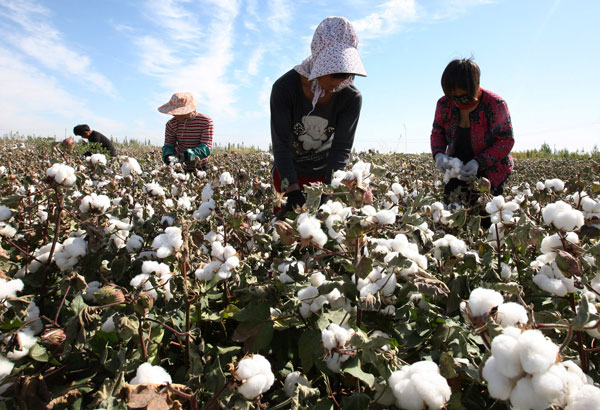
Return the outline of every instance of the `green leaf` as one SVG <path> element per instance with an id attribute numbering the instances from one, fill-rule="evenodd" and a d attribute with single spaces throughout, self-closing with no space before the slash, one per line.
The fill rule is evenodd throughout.
<path id="1" fill-rule="evenodd" d="M 273 337 L 274 330 L 273 329 L 273 321 L 267 321 L 263 322 L 246 322 L 240 323 L 233 333 L 232 340 L 239 342 L 244 342 L 244 346 L 247 351 L 251 353 L 255 353 L 269 346 Z"/>
<path id="2" fill-rule="evenodd" d="M 363 393 L 354 393 L 352 396 L 343 398 L 341 406 L 345 410 L 363 410 L 368 408 L 371 400 L 369 396 Z"/>
<path id="3" fill-rule="evenodd" d="M 589 304 L 587 298 L 583 297 L 581 300 L 577 310 L 577 314 L 574 321 L 574 325 L 576 329 L 580 329 L 586 325 L 590 320 Z"/>
<path id="4" fill-rule="evenodd" d="M 306 375 L 310 371 L 313 366 L 315 359 L 323 355 L 323 350 L 321 344 L 321 332 L 314 330 L 306 330 L 301 335 L 298 341 L 298 347 L 300 360 L 302 365 L 303 371 Z"/>
<path id="5" fill-rule="evenodd" d="M 467 217 L 467 215 L 466 210 L 463 210 L 459 211 L 454 213 L 454 214 L 447 218 L 450 222 L 450 226 L 457 228 L 460 228 L 465 225 Z"/>
<path id="6" fill-rule="evenodd" d="M 270 319 L 270 306 L 265 302 L 260 302 L 256 303 L 253 303 L 247 306 L 236 313 L 233 316 L 234 319 L 240 322 L 261 321 L 265 321 Z"/>
<path id="7" fill-rule="evenodd" d="M 364 372 L 361 368 L 359 359 L 356 355 L 355 357 L 351 358 L 345 362 L 343 369 L 344 373 L 348 373 L 366 383 L 369 387 L 373 387 L 375 382 L 375 378 L 372 374 Z"/>
<path id="8" fill-rule="evenodd" d="M 372 272 L 373 268 L 373 259 L 372 259 L 368 257 L 362 257 L 359 262 L 356 266 L 355 269 L 355 273 L 358 277 L 363 278 L 367 276 Z"/>
<path id="9" fill-rule="evenodd" d="M 49 356 L 45 348 L 39 344 L 35 344 L 29 351 L 29 356 L 35 360 L 41 362 L 48 362 L 49 358 Z"/>
<path id="10" fill-rule="evenodd" d="M 324 399 L 326 398 L 319 400 L 315 405 L 310 408 L 310 410 L 333 410 L 334 408 L 334 402 L 329 399 Z"/>

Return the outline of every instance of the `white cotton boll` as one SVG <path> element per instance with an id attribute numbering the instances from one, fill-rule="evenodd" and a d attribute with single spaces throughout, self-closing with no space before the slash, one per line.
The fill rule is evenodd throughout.
<path id="1" fill-rule="evenodd" d="M 126 248 L 128 252 L 132 253 L 141 249 L 143 245 L 144 241 L 144 240 L 141 236 L 137 235 L 132 235 L 128 240 L 126 244 Z"/>
<path id="2" fill-rule="evenodd" d="M 554 234 L 549 236 L 544 237 L 541 243 L 541 249 L 540 249 L 543 254 L 552 252 L 556 249 L 561 248 L 563 247 L 562 242 L 558 234 Z"/>
<path id="3" fill-rule="evenodd" d="M 262 374 L 256 374 L 245 381 L 242 385 L 238 386 L 237 390 L 242 396 L 248 400 L 252 400 L 262 393 L 264 388 L 267 383 L 267 377 Z"/>
<path id="4" fill-rule="evenodd" d="M 126 157 L 123 162 L 121 168 L 121 174 L 124 178 L 125 177 L 132 175 L 141 175 L 142 171 L 140 166 L 138 162 L 135 158 L 131 157 Z"/>
<path id="5" fill-rule="evenodd" d="M 558 346 L 548 339 L 538 330 L 528 330 L 519 335 L 519 347 L 521 364 L 526 372 L 531 374 L 544 372 L 552 365 L 556 362 L 559 350 Z"/>
<path id="6" fill-rule="evenodd" d="M 441 409 L 451 397 L 451 390 L 445 378 L 436 373 L 418 373 L 411 376 L 411 380 L 422 399 L 427 409 Z"/>
<path id="7" fill-rule="evenodd" d="M 565 182 L 557 178 L 554 179 L 551 179 L 545 180 L 544 187 L 550 189 L 556 191 L 554 192 L 559 192 L 563 191 L 565 187 Z"/>
<path id="8" fill-rule="evenodd" d="M 311 313 L 315 313 L 320 311 L 324 305 L 329 303 L 327 297 L 323 295 L 320 295 L 312 301 L 309 308 Z"/>
<path id="9" fill-rule="evenodd" d="M 40 310 L 33 300 L 28 307 L 26 313 L 27 311 L 27 316 L 25 319 L 26 322 L 32 321 L 28 326 L 33 332 L 35 334 L 41 333 L 44 327 L 43 322 L 40 320 L 33 321 L 33 319 L 39 318 Z"/>
<path id="10" fill-rule="evenodd" d="M 586 333 L 591 336 L 591 337 L 600 339 L 600 333 L 599 326 L 598 328 L 599 322 L 597 321 L 592 321 L 594 322 L 589 322 L 584 326 L 588 327 L 592 326 L 596 326 L 595 328 L 591 329 L 586 329 Z M 588 305 L 588 310 L 590 314 L 596 315 L 598 312 L 594 304 L 590 303 Z M 577 310 L 578 311 L 579 310 L 579 306 L 578 305 Z"/>
<path id="11" fill-rule="evenodd" d="M 47 169 L 46 176 L 54 179 L 56 183 L 65 186 L 72 186 L 76 181 L 75 170 L 71 167 L 64 164 L 54 163 L 51 168 Z"/>
<path id="12" fill-rule="evenodd" d="M 80 212 L 84 213 L 94 211 L 104 214 L 110 207 L 111 203 L 110 199 L 105 195 L 98 195 L 94 193 L 88 195 L 83 198 L 79 207 Z"/>
<path id="13" fill-rule="evenodd" d="M 12 213 L 8 207 L 4 206 L 0 206 L 0 221 L 5 221 L 11 218 L 12 214 Z"/>
<path id="14" fill-rule="evenodd" d="M 236 370 L 236 374 L 240 379 L 244 380 L 249 378 L 259 373 L 260 372 L 260 368 L 258 363 L 250 357 L 243 359 L 240 361 Z"/>
<path id="15" fill-rule="evenodd" d="M 149 183 L 146 183 L 143 187 L 143 191 L 153 196 L 160 197 L 164 197 L 165 193 L 163 188 L 160 184 L 153 182 Z"/>
<path id="16" fill-rule="evenodd" d="M 16 293 L 22 291 L 24 287 L 24 284 L 21 279 L 15 279 L 8 281 L 0 277 L 0 301 L 9 297 L 16 298 Z"/>
<path id="17" fill-rule="evenodd" d="M 200 268 L 195 271 L 195 275 L 198 280 L 207 281 L 212 280 L 215 274 L 219 269 L 221 265 L 221 261 L 213 261 Z"/>
<path id="18" fill-rule="evenodd" d="M 554 225 L 556 228 L 566 232 L 580 228 L 584 223 L 584 217 L 581 211 L 573 209 L 570 205 L 562 201 L 558 201 L 548 205 L 542 209 L 542 216 L 545 224 L 550 225 Z"/>
<path id="19" fill-rule="evenodd" d="M 233 178 L 229 172 L 225 171 L 220 175 L 220 179 L 219 180 L 221 185 L 230 185 L 234 183 L 234 179 Z"/>
<path id="20" fill-rule="evenodd" d="M 297 298 L 302 301 L 309 301 L 310 303 L 310 300 L 315 298 L 319 295 L 318 290 L 316 287 L 312 286 L 308 286 L 308 287 L 301 289 L 297 292 Z"/>
<path id="21" fill-rule="evenodd" d="M 514 326 L 518 324 L 524 325 L 528 323 L 528 318 L 526 309 L 522 305 L 512 302 L 507 302 L 509 303 L 504 303 L 498 306 L 497 315 L 497 322 L 503 327 Z"/>
<path id="22" fill-rule="evenodd" d="M 560 364 L 558 364 L 550 367 L 547 371 L 533 375 L 531 379 L 532 385 L 535 392 L 538 395 L 548 402 L 552 402 L 562 394 L 565 386 L 565 380 L 567 376 L 567 369 Z"/>
<path id="23" fill-rule="evenodd" d="M 571 393 L 568 399 L 568 403 L 565 410 L 596 410 L 600 408 L 599 404 L 600 402 L 600 388 L 590 384 L 588 384 L 583 386 L 579 389 Z"/>
<path id="24" fill-rule="evenodd" d="M 101 325 L 101 330 L 107 333 L 112 333 L 116 332 L 116 330 L 114 322 L 114 315 L 112 315 Z"/>
<path id="25" fill-rule="evenodd" d="M 503 303 L 503 296 L 499 292 L 489 289 L 480 288 L 476 288 L 471 292 L 468 303 L 470 309 L 472 313 L 475 317 L 479 317 L 484 315 L 488 313 L 494 307 L 498 306 Z"/>
<path id="26" fill-rule="evenodd" d="M 295 391 L 299 385 L 310 386 L 309 382 L 305 375 L 304 375 L 298 371 L 294 371 L 286 376 L 284 384 L 284 389 L 288 397 L 293 397 Z"/>
<path id="27" fill-rule="evenodd" d="M 204 221 L 212 212 L 215 209 L 216 205 L 213 199 L 211 199 L 207 202 L 202 203 L 198 209 L 192 214 L 193 218 L 202 221 Z"/>
<path id="28" fill-rule="evenodd" d="M 17 232 L 15 228 L 10 225 L 5 223 L 6 222 L 0 222 L 0 236 L 4 236 L 10 238 L 14 237 L 16 233 Z"/>
<path id="29" fill-rule="evenodd" d="M 501 271 L 500 275 L 502 279 L 507 280 L 512 276 L 512 272 L 509 266 L 503 262 L 501 264 Z"/>
<path id="30" fill-rule="evenodd" d="M 0 382 L 2 382 L 6 377 L 10 375 L 14 367 L 14 363 L 13 363 L 9 360 L 0 354 Z"/>
<path id="31" fill-rule="evenodd" d="M 546 401 L 535 392 L 532 385 L 530 377 L 522 377 L 513 389 L 510 396 L 510 401 L 513 407 L 518 410 L 545 410 L 550 406 L 550 402 Z"/>
<path id="32" fill-rule="evenodd" d="M 325 245 L 327 241 L 327 236 L 321 229 L 321 222 L 315 217 L 306 213 L 304 213 L 298 217 L 297 222 L 297 229 L 302 239 L 310 239 L 314 242 L 321 246 Z"/>
<path id="33" fill-rule="evenodd" d="M 85 301 L 88 302 L 95 302 L 95 298 L 94 293 L 99 290 L 102 286 L 102 284 L 98 281 L 92 281 L 87 284 L 87 286 L 82 295 Z"/>
<path id="34" fill-rule="evenodd" d="M 164 226 L 165 224 L 168 226 L 173 226 L 174 222 L 174 218 L 170 216 L 163 216 L 160 221 L 160 225 Z"/>
<path id="35" fill-rule="evenodd" d="M 37 340 L 33 333 L 33 330 L 26 328 L 16 333 L 19 340 L 20 350 L 15 350 L 7 352 L 6 357 L 11 360 L 15 361 L 20 359 L 24 357 L 29 354 L 30 348 L 34 346 L 37 342 Z"/>
<path id="36" fill-rule="evenodd" d="M 500 334 L 493 339 L 492 344 L 492 355 L 496 360 L 495 367 L 499 373 L 508 378 L 515 378 L 521 375 L 523 371 L 519 355 L 520 351 L 520 345 L 518 339 L 506 334 Z"/>
<path id="37" fill-rule="evenodd" d="M 86 159 L 92 164 L 95 165 L 99 164 L 104 165 L 108 164 L 107 163 L 107 160 L 105 155 L 103 154 L 92 154 L 91 156 Z"/>
<path id="38" fill-rule="evenodd" d="M 510 396 L 513 386 L 512 380 L 498 371 L 497 366 L 498 361 L 494 356 L 490 356 L 483 367 L 482 374 L 488 385 L 488 390 L 491 397 L 495 399 L 503 400 L 507 400 Z"/>
<path id="39" fill-rule="evenodd" d="M 376 213 L 375 217 L 376 219 L 378 224 L 383 225 L 389 225 L 394 223 L 396 218 L 396 214 L 394 211 L 390 210 L 380 210 L 380 211 Z"/>
<path id="40" fill-rule="evenodd" d="M 325 282 L 326 278 L 324 274 L 320 272 L 315 272 L 311 275 L 310 279 L 311 285 L 317 288 L 323 284 Z"/>
<path id="41" fill-rule="evenodd" d="M 201 196 L 202 201 L 205 202 L 210 201 L 214 192 L 213 188 L 212 188 L 211 184 L 206 184 L 208 185 L 205 185 L 202 191 Z"/>
<path id="42" fill-rule="evenodd" d="M 149 363 L 144 363 L 137 368 L 136 375 L 129 384 L 133 385 L 146 384 L 159 384 L 172 383 L 171 377 L 163 367 L 159 366 L 153 366 Z"/>

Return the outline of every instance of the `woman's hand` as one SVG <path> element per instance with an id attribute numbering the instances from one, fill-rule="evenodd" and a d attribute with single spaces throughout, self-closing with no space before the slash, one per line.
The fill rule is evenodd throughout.
<path id="1" fill-rule="evenodd" d="M 476 176 L 479 166 L 478 162 L 474 159 L 472 159 L 464 165 L 460 172 L 461 176 L 466 178 Z"/>

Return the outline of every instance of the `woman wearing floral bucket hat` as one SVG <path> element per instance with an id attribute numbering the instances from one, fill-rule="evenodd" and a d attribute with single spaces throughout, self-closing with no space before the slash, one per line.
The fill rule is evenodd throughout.
<path id="1" fill-rule="evenodd" d="M 349 20 L 343 17 L 328 17 L 320 23 L 314 34 L 311 45 L 311 55 L 293 69 L 287 72 L 275 82 L 272 88 L 270 103 L 271 117 L 271 135 L 274 158 L 273 181 L 276 190 L 287 195 L 286 211 L 306 203 L 302 187 L 306 184 L 319 181 L 329 183 L 333 172 L 345 167 L 351 151 L 362 103 L 362 95 L 352 83 L 356 75 L 366 77 L 366 73 L 358 53 L 358 37 Z M 287 185 L 282 185 L 282 181 L 287 181 Z"/>
<path id="2" fill-rule="evenodd" d="M 196 112 L 197 105 L 192 94 L 188 92 L 174 93 L 170 101 L 158 108 L 159 112 L 174 116 L 166 123 L 165 134 L 165 142 L 162 148 L 162 158 L 165 163 L 169 165 L 171 155 L 184 160 L 184 169 L 189 172 L 205 168 L 212 147 L 213 135 L 213 120 L 206 115 Z"/>

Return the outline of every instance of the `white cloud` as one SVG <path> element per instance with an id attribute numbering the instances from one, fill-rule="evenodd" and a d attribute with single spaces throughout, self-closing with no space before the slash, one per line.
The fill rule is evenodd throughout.
<path id="1" fill-rule="evenodd" d="M 166 30 L 166 35 L 170 38 L 177 41 L 192 41 L 201 38 L 203 35 L 200 24 L 195 13 L 190 12 L 184 8 L 183 5 L 191 2 L 188 0 L 148 0 L 145 7 L 147 14 L 153 22 Z"/>
<path id="2" fill-rule="evenodd" d="M 122 124 L 95 114 L 88 109 L 83 101 L 62 89 L 56 79 L 27 64 L 20 58 L 4 47 L 0 47 L 0 87 L 2 94 L 0 101 L 0 133 L 4 134 L 10 131 L 17 131 L 23 134 L 32 134 L 46 136 L 55 134 L 63 138 L 66 127 L 67 135 L 71 135 L 72 126 L 83 121 L 98 125 L 105 126 L 109 129 L 126 129 Z"/>
<path id="3" fill-rule="evenodd" d="M 377 6 L 376 11 L 363 18 L 356 20 L 352 22 L 360 38 L 373 38 L 394 33 L 401 28 L 404 23 L 415 21 L 417 17 L 417 10 L 415 0 L 390 0 Z"/>
<path id="4" fill-rule="evenodd" d="M 46 67 L 59 72 L 72 75 L 93 87 L 109 95 L 115 95 L 115 89 L 110 80 L 100 73 L 93 71 L 91 61 L 88 57 L 70 49 L 62 38 L 62 34 L 47 21 L 50 13 L 47 9 L 33 2 L 27 1 L 11 2 L 4 0 L 0 0 L 0 15 L 17 24 L 20 30 L 15 30 L 15 26 L 0 32 L 4 39 L 21 51 L 40 62 Z"/>
<path id="5" fill-rule="evenodd" d="M 284 32 L 289 30 L 290 24 L 292 17 L 292 4 L 287 0 L 268 0 L 268 7 L 272 12 L 266 19 L 268 25 L 274 32 L 279 33 Z"/>
<path id="6" fill-rule="evenodd" d="M 141 60 L 140 65 L 140 69 L 143 73 L 154 76 L 158 76 L 170 73 L 174 67 L 182 65 L 183 61 L 182 59 L 175 56 L 175 52 L 173 48 L 166 45 L 164 41 L 150 36 L 143 36 L 133 40 L 140 51 Z"/>

